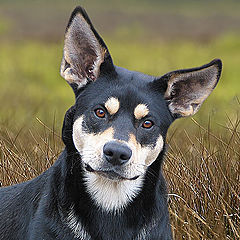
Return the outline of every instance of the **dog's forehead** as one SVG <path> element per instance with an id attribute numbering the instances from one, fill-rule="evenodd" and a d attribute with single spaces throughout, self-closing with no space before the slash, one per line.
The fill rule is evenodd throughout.
<path id="1" fill-rule="evenodd" d="M 107 93 L 107 98 L 105 101 L 105 106 L 111 113 L 115 114 L 118 110 L 122 109 L 126 109 L 134 113 L 134 116 L 138 119 L 145 116 L 149 113 L 149 107 L 154 101 L 154 93 L 149 86 L 149 82 L 153 81 L 154 77 L 150 76 L 137 72 L 130 71 L 124 68 L 116 67 L 118 75 L 116 79 L 114 79 L 110 82 L 105 83 L 106 87 L 111 90 Z"/>
<path id="2" fill-rule="evenodd" d="M 156 92 L 150 87 L 149 83 L 153 81 L 155 77 L 147 75 L 137 72 L 130 71 L 126 69 L 117 67 L 117 77 L 113 78 L 100 77 L 97 81 L 89 85 L 85 90 L 85 94 L 79 96 L 78 102 L 83 106 L 89 108 L 93 108 L 98 105 L 102 105 L 106 108 L 110 115 L 114 115 L 120 111 L 124 111 L 132 115 L 139 120 L 150 114 L 154 112 L 159 115 L 160 113 L 167 114 L 168 110 L 167 111 L 166 103 L 160 93 Z"/>
<path id="3" fill-rule="evenodd" d="M 124 112 L 122 111 L 127 112 L 134 116 L 138 120 L 143 118 L 149 114 L 150 110 L 151 109 L 152 109 L 151 99 L 151 95 L 144 92 L 129 85 L 124 88 L 119 88 L 119 90 L 113 91 L 104 99 L 104 105 L 110 115 L 114 115 L 118 113 L 120 112 L 118 111 Z"/>

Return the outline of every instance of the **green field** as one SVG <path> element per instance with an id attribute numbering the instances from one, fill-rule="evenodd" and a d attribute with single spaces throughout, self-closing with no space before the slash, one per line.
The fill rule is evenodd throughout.
<path id="1" fill-rule="evenodd" d="M 49 44 L 41 42 L 31 41 L 23 41 L 14 43 L 6 43 L 0 46 L 1 59 L 0 64 L 1 79 L 0 84 L 1 92 L 0 99 L 2 103 L 0 110 L 0 121 L 14 127 L 17 123 L 17 128 L 27 123 L 28 125 L 35 121 L 33 116 L 40 118 L 49 125 L 54 115 L 56 116 L 57 126 L 60 127 L 64 113 L 69 106 L 74 103 L 74 97 L 72 91 L 65 81 L 59 74 L 59 70 L 62 54 L 62 43 L 53 43 Z M 237 104 L 237 97 L 240 92 L 240 85 L 239 81 L 240 71 L 239 65 L 240 53 L 240 36 L 234 35 L 228 35 L 206 44 L 183 41 L 170 43 L 158 41 L 148 42 L 149 43 L 123 41 L 119 42 L 115 39 L 107 38 L 104 40 L 107 42 L 115 63 L 117 65 L 149 74 L 157 75 L 161 75 L 169 71 L 184 68 L 188 68 L 202 65 L 217 57 L 222 59 L 223 63 L 223 72 L 222 77 L 216 89 L 195 117 L 203 123 L 207 123 L 209 115 L 219 123 L 223 123 L 226 119 L 226 115 L 235 116 L 239 107 Z"/>
<path id="2" fill-rule="evenodd" d="M 186 1 L 159 1 L 114 1 L 115 4 L 110 4 L 106 1 L 95 1 L 83 2 L 95 22 L 109 48 L 115 64 L 129 69 L 159 76 L 176 69 L 196 67 L 207 63 L 216 58 L 221 58 L 223 62 L 223 72 L 219 84 L 194 118 L 177 120 L 170 129 L 168 136 L 169 152 L 164 168 L 165 174 L 169 184 L 170 203 L 170 211 L 175 239 L 240 239 L 240 233 L 240 97 L 240 30 L 235 26 L 240 26 L 240 3 L 236 1 Z M 63 147 L 60 137 L 61 127 L 65 112 L 74 102 L 73 92 L 64 79 L 60 77 L 59 70 L 62 54 L 64 29 L 71 10 L 76 5 L 75 1 L 44 1 L 15 1 L 1 1 L 0 6 L 0 167 L 0 183 L 8 185 L 29 179 L 41 173 L 53 163 Z M 166 22 L 160 24 L 165 18 Z"/>

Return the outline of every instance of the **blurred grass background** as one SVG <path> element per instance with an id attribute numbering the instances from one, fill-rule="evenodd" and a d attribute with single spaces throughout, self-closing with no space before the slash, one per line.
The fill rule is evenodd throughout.
<path id="1" fill-rule="evenodd" d="M 240 236 L 239 221 L 240 190 L 239 183 L 240 168 L 239 164 L 240 158 L 239 102 L 240 86 L 240 0 L 204 0 L 200 1 L 188 0 L 141 0 L 103 1 L 91 0 L 86 1 L 62 0 L 0 0 L 0 165 L 0 183 L 8 185 L 34 177 L 51 165 L 63 147 L 60 139 L 62 123 L 65 111 L 74 103 L 74 96 L 71 89 L 59 74 L 65 28 L 72 9 L 78 4 L 85 7 L 95 26 L 104 39 L 112 55 L 115 64 L 129 69 L 155 75 L 161 75 L 173 70 L 203 65 L 215 58 L 221 58 L 223 62 L 223 74 L 217 87 L 193 119 L 189 118 L 176 121 L 171 128 L 168 136 L 169 148 L 169 156 L 165 165 L 165 171 L 169 184 L 171 216 L 175 239 L 236 239 Z"/>

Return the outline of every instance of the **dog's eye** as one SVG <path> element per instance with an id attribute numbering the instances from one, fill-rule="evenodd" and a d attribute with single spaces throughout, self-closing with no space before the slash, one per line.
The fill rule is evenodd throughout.
<path id="1" fill-rule="evenodd" d="M 145 120 L 142 125 L 143 128 L 147 128 L 147 129 L 151 128 L 154 124 L 151 120 Z"/>
<path id="2" fill-rule="evenodd" d="M 95 112 L 96 116 L 100 118 L 104 118 L 106 114 L 104 110 L 100 108 L 96 109 Z"/>

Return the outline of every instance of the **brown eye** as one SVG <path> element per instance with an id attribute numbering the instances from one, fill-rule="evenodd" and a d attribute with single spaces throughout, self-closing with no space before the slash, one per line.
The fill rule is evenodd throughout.
<path id="1" fill-rule="evenodd" d="M 144 121 L 144 123 L 142 125 L 143 128 L 148 128 L 148 129 L 152 127 L 154 124 L 151 120 L 148 120 Z"/>
<path id="2" fill-rule="evenodd" d="M 95 112 L 96 116 L 100 118 L 104 118 L 106 114 L 104 110 L 100 108 L 96 109 Z"/>

